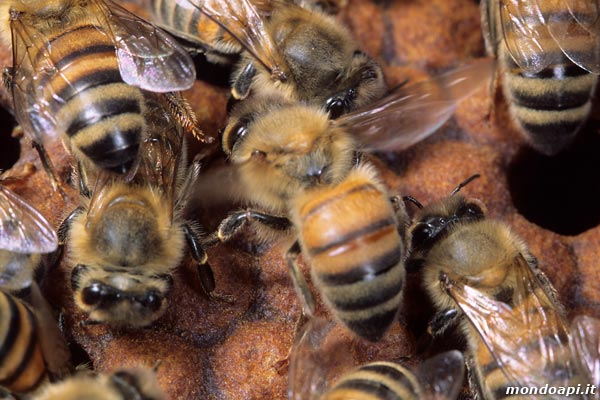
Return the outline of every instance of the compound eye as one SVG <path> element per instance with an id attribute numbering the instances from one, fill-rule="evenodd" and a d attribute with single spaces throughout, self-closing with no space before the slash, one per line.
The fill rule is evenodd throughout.
<path id="1" fill-rule="evenodd" d="M 430 238 L 432 234 L 432 230 L 430 225 L 425 223 L 420 223 L 412 230 L 412 242 L 414 245 L 414 247 L 420 247 L 417 245 L 424 243 Z"/>
<path id="2" fill-rule="evenodd" d="M 85 304 L 90 305 L 99 304 L 102 300 L 105 293 L 100 284 L 96 282 L 91 285 L 84 288 L 82 292 L 82 300 Z"/>
<path id="3" fill-rule="evenodd" d="M 143 298 L 141 302 L 144 306 L 155 312 L 159 310 L 160 309 L 162 304 L 162 300 L 158 293 L 154 291 L 151 291 L 146 294 Z"/>
<path id="4" fill-rule="evenodd" d="M 328 111 L 330 119 L 336 119 L 345 113 L 345 105 L 343 99 L 336 97 L 329 99 L 326 104 L 326 110 Z"/>
<path id="5" fill-rule="evenodd" d="M 240 142 L 244 139 L 248 132 L 248 126 L 251 121 L 250 117 L 246 116 L 239 119 L 237 123 L 232 127 L 227 136 L 223 139 L 225 143 L 225 150 L 230 153 L 232 152 L 234 146 Z"/>
<path id="6" fill-rule="evenodd" d="M 477 204 L 471 203 L 467 203 L 459 208 L 455 214 L 459 217 L 475 218 L 473 217 L 483 217 L 484 213 L 484 212 L 481 207 L 480 208 Z"/>

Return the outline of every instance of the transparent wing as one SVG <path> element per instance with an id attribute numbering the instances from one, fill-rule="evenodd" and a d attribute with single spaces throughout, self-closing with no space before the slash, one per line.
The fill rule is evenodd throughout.
<path id="1" fill-rule="evenodd" d="M 578 316 L 572 321 L 571 328 L 571 338 L 570 345 L 575 358 L 579 361 L 581 370 L 585 372 L 591 383 L 600 387 L 600 320 L 587 316 Z"/>
<path id="2" fill-rule="evenodd" d="M 567 324 L 562 315 L 555 307 L 552 300 L 523 257 L 518 255 L 514 261 L 516 282 L 513 296 L 515 307 L 489 297 L 472 287 L 448 284 L 448 293 L 452 296 L 479 334 L 483 342 L 509 380 L 515 385 L 537 386 L 552 382 L 557 385 L 567 385 L 569 377 L 575 376 L 576 369 L 569 349 Z"/>
<path id="3" fill-rule="evenodd" d="M 500 7 L 500 22 L 505 43 L 510 54 L 518 66 L 530 72 L 538 72 L 550 65 L 560 64 L 563 60 L 562 54 L 547 27 L 542 7 L 548 7 L 557 1 L 554 0 L 497 0 Z"/>
<path id="4" fill-rule="evenodd" d="M 195 69 L 193 61 L 190 56 L 173 38 L 163 31 L 126 10 L 111 0 L 95 0 L 95 4 L 99 11 L 98 16 L 104 19 L 103 24 L 109 28 L 115 43 L 121 76 L 126 83 L 154 92 L 169 92 L 189 89 L 195 81 Z"/>
<path id="5" fill-rule="evenodd" d="M 454 113 L 457 103 L 469 96 L 484 83 L 489 81 L 493 73 L 495 62 L 491 59 L 480 59 L 429 80 L 408 85 L 402 86 L 389 95 L 365 107 L 342 116 L 336 122 L 356 136 L 365 150 L 381 150 L 386 151 L 403 150 L 415 144 L 429 136 L 438 128 Z"/>
<path id="6" fill-rule="evenodd" d="M 60 76 L 54 62 L 52 48 L 45 35 L 33 27 L 22 23 L 18 16 L 10 22 L 12 39 L 13 66 L 10 72 L 9 83 L 12 95 L 14 113 L 25 134 L 32 140 L 40 144 L 46 135 L 53 136 L 57 135 L 57 124 L 51 104 L 54 100 L 63 101 L 58 93 L 53 92 L 51 85 L 44 84 L 52 79 L 57 82 L 56 86 L 70 87 L 69 83 Z"/>
<path id="7" fill-rule="evenodd" d="M 324 393 L 327 387 L 327 383 L 326 379 L 328 366 L 329 365 L 326 359 L 327 355 L 323 353 L 324 342 L 327 335 L 334 326 L 334 323 L 318 317 L 312 317 L 304 326 L 297 336 L 297 340 L 294 344 L 290 358 L 289 381 L 289 398 L 292 400 L 316 400 Z"/>
<path id="8" fill-rule="evenodd" d="M 177 0 L 178 4 L 186 7 L 185 3 L 190 3 L 222 27 L 240 42 L 247 51 L 270 72 L 274 79 L 285 80 L 284 63 L 271 36 L 267 31 L 260 10 L 249 0 Z"/>
<path id="9" fill-rule="evenodd" d="M 23 199 L 4 186 L 0 185 L 0 249 L 21 253 L 48 253 L 56 250 L 58 243 L 57 235 L 52 227 L 46 219 L 34 208 Z"/>
<path id="10" fill-rule="evenodd" d="M 461 352 L 457 350 L 453 350 L 439 354 L 425 361 L 420 367 L 417 375 L 426 398 L 429 400 L 452 400 L 456 399 L 463 384 L 465 368 L 465 363 L 464 358 Z"/>
<path id="11" fill-rule="evenodd" d="M 562 50 L 569 59 L 582 68 L 594 74 L 600 74 L 600 5 L 599 0 L 561 0 L 559 10 L 551 10 L 547 17 L 547 24 L 549 32 Z"/>

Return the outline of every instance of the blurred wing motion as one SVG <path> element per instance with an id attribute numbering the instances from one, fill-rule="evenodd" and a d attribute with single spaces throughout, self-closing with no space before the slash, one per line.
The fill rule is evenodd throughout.
<path id="1" fill-rule="evenodd" d="M 418 377 L 426 399 L 431 400 L 452 400 L 456 399 L 463 384 L 465 369 L 465 361 L 461 352 L 457 350 L 453 350 L 439 354 L 425 361 L 418 370 Z"/>
<path id="2" fill-rule="evenodd" d="M 571 328 L 571 349 L 576 358 L 580 363 L 581 370 L 585 372 L 591 384 L 600 386 L 600 320 L 598 319 L 586 316 L 578 316 L 572 321 Z"/>
<path id="3" fill-rule="evenodd" d="M 94 0 L 105 25 L 109 27 L 115 43 L 121 76 L 126 83 L 154 92 L 169 92 L 189 89 L 195 81 L 195 69 L 193 61 L 188 53 L 171 37 L 160 29 L 134 15 L 110 0 Z"/>
<path id="4" fill-rule="evenodd" d="M 0 249 L 6 250 L 19 253 L 48 253 L 56 250 L 58 243 L 57 235 L 47 220 L 35 209 L 23 199 L 4 186 L 0 185 Z"/>
<path id="5" fill-rule="evenodd" d="M 457 103 L 469 96 L 493 76 L 494 63 L 493 59 L 479 59 L 449 72 L 429 80 L 400 87 L 389 95 L 361 109 L 344 115 L 335 122 L 342 125 L 358 138 L 364 150 L 398 151 L 403 150 L 415 144 L 429 136 L 447 120 L 454 112 Z"/>
<path id="6" fill-rule="evenodd" d="M 504 373 L 514 386 L 539 386 L 550 382 L 559 386 L 567 386 L 568 378 L 575 376 L 576 369 L 569 349 L 567 324 L 540 282 L 522 256 L 515 258 L 513 267 L 517 269 L 515 275 L 517 279 L 513 297 L 515 305 L 513 309 L 507 304 L 489 297 L 469 286 L 460 286 L 453 282 L 446 282 L 446 289 L 465 314 Z M 556 365 L 563 367 L 557 370 Z"/>
<path id="7" fill-rule="evenodd" d="M 289 398 L 292 400 L 317 400 L 326 389 L 327 385 L 326 377 L 329 364 L 326 359 L 328 355 L 322 351 L 323 343 L 327 335 L 333 327 L 334 323 L 321 318 L 312 317 L 304 326 L 297 336 L 296 342 L 294 344 L 290 358 L 289 381 Z"/>
<path id="8" fill-rule="evenodd" d="M 176 0 L 181 6 L 186 7 L 185 3 L 189 2 L 239 41 L 246 50 L 271 73 L 272 77 L 277 80 L 285 80 L 284 63 L 277 49 L 273 39 L 265 27 L 262 16 L 258 8 L 249 0 Z"/>
<path id="9" fill-rule="evenodd" d="M 576 64 L 588 71 L 596 74 L 600 73 L 600 31 L 599 8 L 598 0 L 540 0 L 536 1 L 526 0 L 498 0 L 502 32 L 507 48 L 517 65 L 526 71 L 536 73 L 547 67 L 564 64 L 563 53 Z"/>

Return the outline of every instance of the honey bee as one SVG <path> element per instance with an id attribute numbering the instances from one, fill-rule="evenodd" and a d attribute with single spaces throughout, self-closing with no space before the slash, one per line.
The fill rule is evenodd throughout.
<path id="1" fill-rule="evenodd" d="M 469 90 L 460 90 L 456 85 L 472 89 L 478 85 L 465 76 L 489 73 L 491 63 L 481 61 L 433 80 L 407 86 L 403 95 L 374 102 L 372 107 L 347 114 L 334 121 L 322 109 L 312 106 L 275 100 L 243 102 L 233 110 L 231 120 L 224 132 L 223 147 L 239 170 L 240 183 L 239 188 L 258 209 L 243 210 L 232 214 L 220 224 L 214 240 L 226 241 L 249 220 L 262 224 L 260 235 L 265 238 L 275 230 L 293 232 L 298 239 L 288 251 L 286 257 L 296 289 L 302 302 L 304 317 L 314 313 L 314 301 L 295 259 L 301 252 L 311 266 L 311 276 L 333 314 L 357 335 L 371 341 L 379 340 L 394 320 L 401 300 L 404 272 L 403 262 L 405 251 L 401 234 L 405 228 L 407 219 L 402 202 L 390 203 L 387 193 L 376 172 L 369 164 L 360 162 L 356 149 L 403 149 L 415 143 L 440 125 L 452 113 L 458 94 L 466 95 Z"/>
<path id="2" fill-rule="evenodd" d="M 514 120 L 533 148 L 546 155 L 553 155 L 568 147 L 591 113 L 591 100 L 595 90 L 600 72 L 600 30 L 598 26 L 599 11 L 597 1 L 570 1 L 562 2 L 547 0 L 533 2 L 517 0 L 481 0 L 482 24 L 488 54 L 497 56 L 501 67 L 503 92 Z"/>
<path id="3" fill-rule="evenodd" d="M 317 317 L 307 325 L 294 345 L 290 365 L 289 391 L 291 400 L 338 400 L 353 399 L 357 400 L 400 399 L 404 400 L 415 399 L 440 400 L 445 399 L 452 400 L 456 398 L 463 382 L 465 366 L 462 353 L 456 350 L 442 353 L 424 361 L 415 373 L 403 365 L 394 362 L 380 361 L 363 364 L 346 372 L 329 387 L 327 383 L 331 366 L 343 363 L 336 355 L 328 353 L 325 343 L 332 326 L 330 322 Z"/>
<path id="4" fill-rule="evenodd" d="M 474 177 L 454 189 L 450 196 L 421 209 L 415 215 L 409 231 L 412 265 L 422 267 L 424 286 L 438 311 L 429 324 L 429 332 L 435 337 L 457 322 L 467 342 L 469 363 L 481 396 L 485 399 L 503 398 L 508 396 L 510 387 L 541 387 L 547 384 L 566 387 L 589 383 L 589 377 L 577 366 L 579 356 L 571 351 L 569 326 L 555 289 L 537 265 L 537 261 L 520 238 L 505 223 L 487 219 L 485 206 L 479 200 L 466 198 L 456 192 Z"/>
<path id="5" fill-rule="evenodd" d="M 189 191 L 199 172 L 199 162 L 186 166 L 184 139 L 181 128 L 165 108 L 165 98 L 159 95 L 147 96 L 146 105 L 154 110 L 147 135 L 141 145 L 142 155 L 137 173 L 129 183 L 106 174 L 97 174 L 93 191 L 89 191 L 89 175 L 80 172 L 81 205 L 64 220 L 59 229 L 59 240 L 68 244 L 68 255 L 72 265 L 71 282 L 76 305 L 90 316 L 87 323 L 105 323 L 115 326 L 140 327 L 149 325 L 163 314 L 167 306 L 167 297 L 172 281 L 171 273 L 180 264 L 186 243 L 197 263 L 203 289 L 210 295 L 214 287 L 214 278 L 200 239 L 199 227 L 183 218 L 182 212 L 187 202 Z"/>
<path id="6" fill-rule="evenodd" d="M 166 93 L 190 88 L 195 79 L 195 69 L 189 54 L 164 32 L 135 16 L 110 0 L 10 0 L 0 5 L 0 38 L 12 48 L 13 66 L 5 68 L 3 77 L 12 98 L 15 117 L 26 135 L 31 138 L 55 187 L 58 181 L 53 172 L 51 162 L 42 147 L 44 140 L 59 135 L 67 147 L 79 161 L 92 166 L 122 174 L 128 172 L 134 164 L 148 124 L 143 91 Z"/>
<path id="7" fill-rule="evenodd" d="M 235 99 L 244 99 L 253 91 L 267 95 L 273 91 L 282 93 L 291 101 L 305 101 L 326 108 L 334 117 L 360 107 L 384 95 L 386 88 L 381 68 L 375 60 L 359 49 L 349 30 L 337 22 L 334 17 L 319 10 L 318 3 L 313 7 L 304 7 L 291 1 L 279 0 L 262 1 L 256 0 L 215 0 L 211 1 L 187 0 L 179 3 L 178 14 L 183 14 L 186 7 L 191 5 L 217 23 L 240 43 L 245 50 L 233 75 L 232 94 Z M 189 21 L 200 14 L 188 12 L 183 21 Z"/>
<path id="8" fill-rule="evenodd" d="M 2 351 L 0 358 L 0 386 L 7 389 L 13 393 L 26 393 L 33 390 L 48 378 L 59 378 L 70 371 L 70 355 L 66 344 L 56 324 L 52 319 L 50 307 L 42 296 L 36 283 L 32 282 L 30 289 L 30 297 L 33 308 L 20 299 L 0 290 L 0 312 L 2 316 L 0 323 L 0 347 Z"/>
<path id="9" fill-rule="evenodd" d="M 30 287 L 37 272 L 42 263 L 42 254 L 54 252 L 58 245 L 57 235 L 48 221 L 32 206 L 22 198 L 0 183 L 0 288 L 5 291 L 16 293 L 26 290 Z"/>
<path id="10" fill-rule="evenodd" d="M 32 400 L 78 400 L 82 399 L 93 400 L 128 400 L 133 399 L 156 400 L 165 400 L 166 396 L 156 381 L 155 373 L 151 370 L 143 368 L 123 368 L 109 373 L 95 373 L 87 371 L 83 371 L 70 378 L 57 383 L 47 385 L 41 388 L 39 392 L 32 396 Z"/>

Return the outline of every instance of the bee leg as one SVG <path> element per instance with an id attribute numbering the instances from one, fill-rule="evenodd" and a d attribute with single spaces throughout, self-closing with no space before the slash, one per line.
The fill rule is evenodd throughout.
<path id="1" fill-rule="evenodd" d="M 58 191 L 60 195 L 64 198 L 67 196 L 62 187 L 63 183 L 56 175 L 55 170 L 49 157 L 47 153 L 42 144 L 32 141 L 33 148 L 38 152 L 43 167 L 51 182 L 54 191 Z"/>
<path id="2" fill-rule="evenodd" d="M 295 241 L 293 245 L 287 251 L 285 256 L 294 287 L 300 301 L 302 310 L 300 315 L 295 324 L 293 337 L 297 338 L 303 327 L 309 319 L 313 317 L 316 309 L 316 302 L 313 295 L 310 291 L 304 275 L 298 265 L 296 261 L 301 252 L 301 249 L 298 241 Z M 288 354 L 283 358 L 277 361 L 274 366 L 278 373 L 284 375 L 289 364 L 292 349 L 290 348 Z"/>
<path id="3" fill-rule="evenodd" d="M 240 100 L 244 99 L 248 96 L 253 78 L 256 74 L 256 69 L 250 61 L 241 71 L 236 77 L 232 85 L 231 93 L 234 98 Z"/>
<path id="4" fill-rule="evenodd" d="M 194 259 L 197 263 L 197 268 L 198 274 L 203 291 L 210 299 L 220 300 L 231 303 L 234 301 L 233 296 L 213 293 L 216 286 L 213 272 L 211 267 L 207 260 L 208 258 L 207 254 L 202 245 L 202 243 L 197 232 L 189 225 L 185 224 L 183 228 L 187 243 Z"/>
<path id="5" fill-rule="evenodd" d="M 479 381 L 475 373 L 476 369 L 474 366 L 473 356 L 469 356 L 465 358 L 465 363 L 467 375 L 467 381 L 471 398 L 477 400 L 480 398 L 479 393 L 479 388 L 482 386 L 477 382 Z"/>
<path id="6" fill-rule="evenodd" d="M 288 218 L 263 213 L 255 210 L 239 210 L 227 216 L 220 224 L 216 232 L 204 240 L 204 244 L 209 247 L 213 246 L 220 242 L 226 242 L 241 229 L 248 220 L 256 221 L 270 228 L 277 230 L 288 230 L 292 225 Z"/>
<path id="7" fill-rule="evenodd" d="M 448 308 L 450 309 L 443 310 L 435 314 L 431 321 L 428 323 L 427 331 L 432 337 L 436 337 L 440 335 L 445 331 L 453 324 L 458 320 L 458 311 L 453 308 Z"/>
<path id="8" fill-rule="evenodd" d="M 190 105 L 184 97 L 178 92 L 172 92 L 164 94 L 168 103 L 170 112 L 173 117 L 177 119 L 184 130 L 190 133 L 198 140 L 205 143 L 213 143 L 214 138 L 205 135 L 205 133 L 199 128 L 196 116 Z"/>
<path id="9" fill-rule="evenodd" d="M 301 250 L 298 240 L 288 249 L 285 256 L 286 260 L 295 290 L 300 300 L 302 311 L 302 317 L 305 319 L 298 322 L 303 322 L 313 317 L 316 307 L 316 302 L 309 288 L 303 273 L 296 261 L 301 252 Z"/>
<path id="10" fill-rule="evenodd" d="M 61 223 L 57 231 L 58 241 L 58 248 L 54 252 L 47 255 L 45 262 L 48 267 L 48 271 L 54 270 L 57 266 L 59 261 L 62 257 L 64 251 L 64 247 L 73 219 L 84 211 L 84 207 L 78 207 L 69 214 Z"/>

